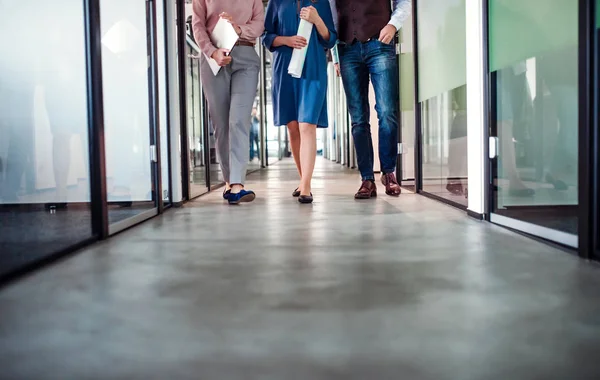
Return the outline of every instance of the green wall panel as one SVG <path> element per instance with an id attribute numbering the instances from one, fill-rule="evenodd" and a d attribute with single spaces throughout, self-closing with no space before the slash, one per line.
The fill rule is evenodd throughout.
<path id="1" fill-rule="evenodd" d="M 577 44 L 578 0 L 489 0 L 489 42 L 490 70 L 495 71 L 509 66 L 515 63 L 552 51 Z"/>
<path id="2" fill-rule="evenodd" d="M 418 58 L 419 72 L 418 85 L 420 102 L 434 97 L 466 84 L 466 15 L 465 0 L 419 0 L 417 4 L 418 32 Z"/>

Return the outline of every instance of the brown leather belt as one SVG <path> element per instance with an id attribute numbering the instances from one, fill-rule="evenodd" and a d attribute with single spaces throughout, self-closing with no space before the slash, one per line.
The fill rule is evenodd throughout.
<path id="1" fill-rule="evenodd" d="M 236 46 L 245 46 L 254 47 L 255 45 L 255 44 L 251 42 L 238 40 L 235 45 Z"/>

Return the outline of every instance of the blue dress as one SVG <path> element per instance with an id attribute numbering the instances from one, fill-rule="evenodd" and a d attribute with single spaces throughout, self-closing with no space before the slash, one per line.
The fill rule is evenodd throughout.
<path id="1" fill-rule="evenodd" d="M 291 121 L 314 124 L 325 129 L 328 125 L 327 102 L 327 64 L 326 51 L 334 46 L 337 39 L 334 23 L 331 12 L 329 0 L 270 0 L 267 7 L 265 18 L 265 32 L 263 38 L 263 43 L 273 54 L 272 96 L 274 115 L 274 125 L 279 126 L 287 125 Z M 287 46 L 273 47 L 273 41 L 278 36 L 296 36 L 300 20 L 298 10 L 298 2 L 301 8 L 311 6 L 315 7 L 329 30 L 331 37 L 327 40 L 323 39 L 314 27 L 310 39 L 303 71 L 301 78 L 294 78 L 288 74 L 288 67 L 294 50 Z"/>

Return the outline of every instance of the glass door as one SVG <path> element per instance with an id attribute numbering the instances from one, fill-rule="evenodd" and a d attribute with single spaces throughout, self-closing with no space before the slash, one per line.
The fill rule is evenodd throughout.
<path id="1" fill-rule="evenodd" d="M 410 16 L 405 22 L 403 26 L 398 33 L 398 39 L 400 48 L 399 63 L 399 87 L 400 91 L 399 106 L 400 111 L 399 136 L 400 143 L 398 169 L 397 177 L 403 186 L 415 192 L 415 142 L 416 122 L 414 108 L 415 110 L 415 78 L 413 40 L 413 22 Z"/>
<path id="2" fill-rule="evenodd" d="M 52 1 L 33 0 L 27 1 L 0 1 L 0 132 L 0 278 L 97 238 L 99 232 L 93 228 L 90 159 L 90 140 L 88 118 L 93 112 L 88 106 L 88 95 L 91 91 L 86 82 L 91 70 L 86 61 L 86 42 L 85 27 L 87 20 L 81 0 L 60 0 Z"/>
<path id="3" fill-rule="evenodd" d="M 431 1 L 420 1 L 416 3 L 417 29 L 416 27 L 418 84 L 417 95 L 420 115 L 419 136 L 421 145 L 419 155 L 422 185 L 419 190 L 444 202 L 466 209 L 468 202 L 467 114 L 466 93 L 466 0 L 433 0 Z"/>
<path id="4" fill-rule="evenodd" d="M 262 78 L 260 78 L 257 89 L 251 115 L 251 126 L 249 136 L 249 163 L 247 169 L 249 173 L 257 170 L 261 168 L 262 160 L 262 148 L 264 145 L 261 139 L 261 134 L 262 124 L 268 122 L 271 110 L 267 107 L 263 108 L 261 105 L 262 83 Z M 262 44 L 257 43 L 255 47 L 256 54 L 260 57 L 270 61 L 270 56 L 265 48 L 262 53 L 263 48 Z M 268 90 L 265 95 L 270 100 L 270 90 Z M 267 67 L 267 63 L 265 60 L 265 70 L 270 71 Z M 260 55 L 264 53 L 264 57 Z"/>
<path id="5" fill-rule="evenodd" d="M 188 120 L 187 125 L 188 152 L 189 184 L 189 199 L 202 195 L 208 191 L 207 162 L 210 158 L 206 149 L 205 124 L 205 103 L 201 85 L 200 70 L 200 49 L 192 39 L 191 35 L 187 35 L 186 54 L 186 90 L 187 116 Z"/>
<path id="6" fill-rule="evenodd" d="M 491 114 L 490 132 L 491 186 L 491 221 L 533 235 L 573 247 L 578 246 L 578 65 L 578 1 L 548 0 L 489 0 L 488 14 L 489 32 L 490 106 Z"/>
<path id="7" fill-rule="evenodd" d="M 109 232 L 113 234 L 157 214 L 158 200 L 163 197 L 157 193 L 157 126 L 154 87 L 152 40 L 153 20 L 152 10 L 144 0 L 129 1 L 113 0 L 100 0 L 101 18 L 103 80 L 107 190 L 109 225 Z"/>

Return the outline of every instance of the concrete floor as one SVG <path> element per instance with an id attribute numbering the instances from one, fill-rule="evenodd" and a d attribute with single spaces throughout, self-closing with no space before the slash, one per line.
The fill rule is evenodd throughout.
<path id="1" fill-rule="evenodd" d="M 336 165 L 320 161 L 314 184 L 315 205 L 300 205 L 289 195 L 296 185 L 294 169 L 288 161 L 252 176 L 251 185 L 260 196 L 254 204 L 226 207 L 217 191 L 34 274 L 0 291 L 0 379 L 191 379 L 214 380 L 237 379 L 284 380 L 355 379 L 457 380 L 474 379 L 598 379 L 600 370 L 596 356 L 600 345 L 600 269 L 576 257 L 487 223 L 468 218 L 465 213 L 418 195 L 404 194 L 397 200 L 383 195 L 373 201 L 353 201 L 359 178 Z"/>

